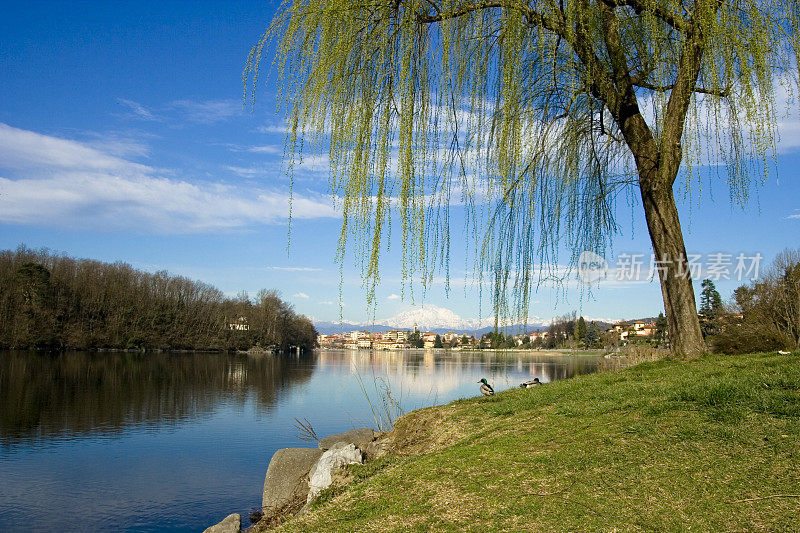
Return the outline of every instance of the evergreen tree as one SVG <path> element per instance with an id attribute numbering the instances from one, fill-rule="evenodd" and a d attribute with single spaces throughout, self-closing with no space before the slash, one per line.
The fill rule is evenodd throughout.
<path id="1" fill-rule="evenodd" d="M 596 324 L 593 320 L 590 325 L 586 328 L 585 343 L 586 347 L 596 347 L 600 340 L 600 332 Z"/>
<path id="2" fill-rule="evenodd" d="M 574 337 L 577 342 L 582 342 L 586 343 L 587 339 L 587 326 L 584 318 L 581 315 L 575 324 L 574 333 Z"/>
<path id="3" fill-rule="evenodd" d="M 719 332 L 720 325 L 719 323 L 723 308 L 721 298 L 715 287 L 713 281 L 706 279 L 702 281 L 701 303 L 699 313 L 701 320 L 701 331 L 704 338 L 715 335 Z"/>
<path id="4" fill-rule="evenodd" d="M 410 334 L 408 338 L 408 342 L 412 348 L 420 348 L 424 347 L 424 341 L 421 337 L 420 333 L 416 330 Z"/>
<path id="5" fill-rule="evenodd" d="M 700 315 L 706 318 L 712 318 L 717 317 L 722 313 L 723 309 L 722 300 L 712 280 L 708 279 L 704 279 L 701 284 L 702 289 L 701 296 L 701 302 L 699 312 Z"/>
<path id="6" fill-rule="evenodd" d="M 661 345 L 667 340 L 668 334 L 668 322 L 662 311 L 658 316 L 655 323 L 656 327 L 656 331 L 655 338 L 657 345 Z"/>

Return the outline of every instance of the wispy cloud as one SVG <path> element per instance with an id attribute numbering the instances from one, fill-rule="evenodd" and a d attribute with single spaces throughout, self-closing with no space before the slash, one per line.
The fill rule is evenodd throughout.
<path id="1" fill-rule="evenodd" d="M 40 134 L 30 131 L 19 129 L 0 123 L 0 167 L 19 169 L 45 169 L 51 172 L 59 170 L 107 172 L 140 173 L 148 171 L 149 167 L 133 163 L 78 142 Z"/>
<path id="2" fill-rule="evenodd" d="M 306 293 L 300 292 L 295 294 L 294 293 L 293 298 L 309 299 L 309 297 Z"/>
<path id="3" fill-rule="evenodd" d="M 247 148 L 248 152 L 258 153 L 275 154 L 281 154 L 283 151 L 283 147 L 276 145 L 265 145 L 261 146 L 254 146 Z"/>
<path id="4" fill-rule="evenodd" d="M 150 154 L 150 146 L 134 139 L 119 137 L 113 135 L 109 135 L 94 141 L 89 141 L 87 145 L 101 152 L 104 152 L 114 156 L 123 158 L 130 157 L 136 157 L 147 158 Z"/>
<path id="5" fill-rule="evenodd" d="M 400 298 L 400 296 L 396 294 L 392 294 L 387 297 L 388 300 L 399 300 Z"/>
<path id="6" fill-rule="evenodd" d="M 272 271 L 299 272 L 310 272 L 323 271 L 319 268 L 307 267 L 286 267 L 272 266 L 268 266 L 265 270 Z"/>
<path id="7" fill-rule="evenodd" d="M 135 130 L 111 131 L 105 132 L 85 131 L 81 132 L 85 145 L 98 151 L 99 152 L 121 158 L 149 158 L 151 150 L 150 145 L 143 139 L 152 139 L 158 137 L 150 133 L 134 129 Z"/>
<path id="8" fill-rule="evenodd" d="M 327 173 L 330 168 L 330 160 L 327 154 L 315 154 L 313 155 L 304 156 L 301 160 L 297 162 L 295 168 L 299 171 L 318 173 Z"/>
<path id="9" fill-rule="evenodd" d="M 136 118 L 142 120 L 159 122 L 163 120 L 162 118 L 154 114 L 150 109 L 139 103 L 128 99 L 118 98 L 117 102 L 128 108 L 131 113 L 129 116 L 132 118 Z"/>
<path id="10" fill-rule="evenodd" d="M 267 174 L 267 170 L 262 167 L 252 167 L 230 166 L 226 166 L 225 169 L 230 171 L 242 177 L 249 179 L 257 177 L 265 176 Z"/>
<path id="11" fill-rule="evenodd" d="M 205 181 L 168 178 L 159 175 L 159 171 L 149 166 L 129 161 L 77 141 L 49 136 L 0 124 L 0 221 L 9 223 L 108 230 L 120 229 L 167 234 L 216 232 L 249 229 L 260 225 L 285 224 L 288 216 L 288 191 L 236 187 Z M 334 218 L 338 216 L 327 197 L 294 193 L 292 201 L 294 218 Z"/>
<path id="12" fill-rule="evenodd" d="M 242 113 L 242 106 L 240 101 L 236 100 L 212 100 L 204 101 L 182 100 L 173 101 L 171 106 L 183 112 L 188 120 L 198 123 L 213 123 L 227 120 Z"/>
<path id="13" fill-rule="evenodd" d="M 796 209 L 794 212 L 786 217 L 788 219 L 800 219 L 800 209 Z"/>
<path id="14" fill-rule="evenodd" d="M 256 131 L 260 133 L 278 133 L 285 134 L 287 130 L 287 126 L 284 124 L 280 125 L 267 125 L 256 128 Z"/>

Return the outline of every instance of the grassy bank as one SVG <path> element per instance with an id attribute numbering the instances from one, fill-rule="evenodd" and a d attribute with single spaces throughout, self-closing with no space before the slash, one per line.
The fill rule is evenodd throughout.
<path id="1" fill-rule="evenodd" d="M 786 356 L 767 354 L 736 356 L 710 356 L 688 363 L 664 361 L 639 365 L 620 372 L 584 376 L 536 388 L 506 391 L 488 399 L 479 397 L 412 412 L 399 420 L 391 436 L 394 454 L 349 471 L 356 478 L 345 488 L 331 491 L 311 511 L 284 524 L 281 531 L 531 530 L 554 531 L 614 531 L 644 530 L 797 531 L 800 504 L 800 354 Z"/>

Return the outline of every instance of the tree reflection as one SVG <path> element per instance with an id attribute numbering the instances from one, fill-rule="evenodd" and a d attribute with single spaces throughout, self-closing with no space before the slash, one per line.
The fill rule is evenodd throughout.
<path id="1" fill-rule="evenodd" d="M 242 404 L 251 397 L 268 409 L 283 390 L 308 380 L 313 372 L 313 356 L 266 356 L 262 358 L 214 354 L 155 353 L 148 354 L 71 352 L 55 354 L 20 351 L 0 352 L 0 442 L 7 446 L 19 441 L 95 433 L 117 433 L 132 425 L 166 425 L 210 415 L 221 400 Z"/>

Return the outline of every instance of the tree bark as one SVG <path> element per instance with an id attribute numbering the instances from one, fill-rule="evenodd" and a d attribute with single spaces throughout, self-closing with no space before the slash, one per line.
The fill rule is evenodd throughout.
<path id="1" fill-rule="evenodd" d="M 647 223 L 659 275 L 666 316 L 669 324 L 669 339 L 672 352 L 680 358 L 695 358 L 708 351 L 701 332 L 696 308 L 694 291 L 677 209 L 674 198 L 672 188 L 660 180 L 640 179 L 640 190 Z"/>

